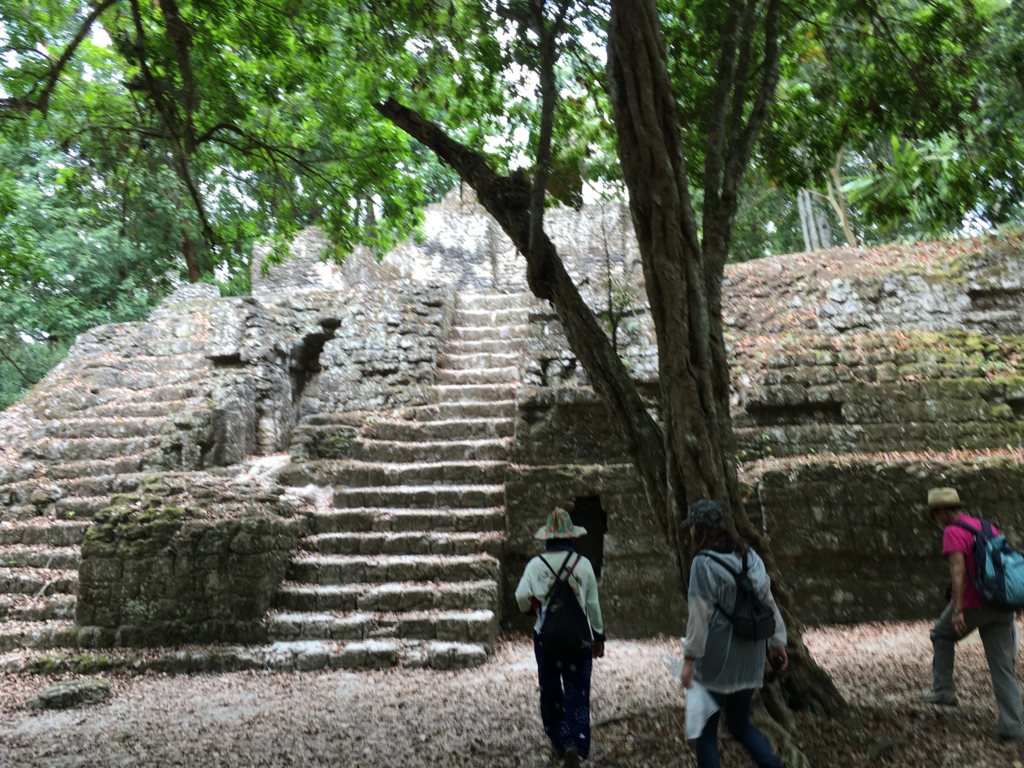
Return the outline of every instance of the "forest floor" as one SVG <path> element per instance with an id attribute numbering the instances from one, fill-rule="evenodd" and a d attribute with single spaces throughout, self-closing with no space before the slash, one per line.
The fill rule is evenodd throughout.
<path id="1" fill-rule="evenodd" d="M 369 672 L 334 671 L 297 673 L 249 672 L 169 676 L 151 673 L 110 673 L 113 696 L 107 702 L 82 709 L 37 713 L 24 707 L 27 699 L 62 676 L 10 674 L 0 679 L 0 766 L 344 766 L 547 768 L 552 765 L 539 722 L 533 649 L 524 636 L 505 638 L 485 666 L 456 672 L 399 669 Z M 856 709 L 852 721 L 840 722 L 799 715 L 801 745 L 815 768 L 869 766 L 987 768 L 1023 766 L 1013 747 L 999 741 L 994 731 L 996 711 L 983 651 L 976 634 L 959 644 L 957 657 L 958 709 L 921 705 L 917 696 L 929 688 L 931 651 L 926 621 L 822 628 L 806 631 L 806 643 Z M 662 655 L 678 653 L 678 641 L 610 641 L 606 658 L 595 663 L 592 688 L 593 749 L 587 765 L 593 768 L 690 768 L 696 765 L 692 745 L 682 738 L 684 696 L 661 662 Z M 750 762 L 723 730 L 723 767 L 746 768 Z M 1024 654 L 1017 671 L 1024 673 Z"/>

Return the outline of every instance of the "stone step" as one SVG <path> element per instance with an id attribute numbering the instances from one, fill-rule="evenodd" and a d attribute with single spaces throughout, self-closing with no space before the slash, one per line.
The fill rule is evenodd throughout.
<path id="1" fill-rule="evenodd" d="M 458 556 L 436 555 L 329 555 L 298 553 L 289 564 L 288 580 L 313 584 L 379 583 L 409 581 L 475 581 L 485 579 L 498 580 L 500 566 L 497 558 L 484 554 Z"/>
<path id="2" fill-rule="evenodd" d="M 465 403 L 490 402 L 514 400 L 518 385 L 513 383 L 492 383 L 490 384 L 440 384 L 433 387 L 439 403 Z"/>
<path id="3" fill-rule="evenodd" d="M 101 389 L 98 395 L 102 404 L 147 403 L 155 403 L 170 402 L 202 397 L 206 388 L 198 383 L 163 385 L 157 385 L 150 388 L 137 389 L 122 387 L 113 387 Z"/>
<path id="4" fill-rule="evenodd" d="M 110 361 L 104 361 L 105 366 L 120 369 L 151 373 L 156 372 L 172 372 L 201 369 L 212 370 L 214 366 L 210 359 L 200 355 L 184 355 L 156 356 L 148 356 L 142 355 L 123 358 L 117 358 Z"/>
<path id="5" fill-rule="evenodd" d="M 447 484 L 497 484 L 504 483 L 508 463 L 499 461 L 426 462 L 396 463 L 325 460 L 303 462 L 301 478 L 290 484 L 301 485 L 311 482 L 317 485 L 339 485 L 355 487 L 365 486 Z"/>
<path id="6" fill-rule="evenodd" d="M 457 353 L 449 350 L 440 356 L 438 363 L 439 368 L 451 370 L 463 370 L 484 369 L 517 367 L 522 358 L 521 354 L 505 351 L 493 352 Z"/>
<path id="7" fill-rule="evenodd" d="M 460 532 L 410 531 L 406 532 L 338 532 L 312 535 L 303 539 L 300 545 L 304 551 L 343 555 L 410 554 L 465 555 L 485 553 L 499 558 L 502 554 L 503 534 L 499 532 Z M 5 554 L 0 550 L 0 564 Z"/>
<path id="8" fill-rule="evenodd" d="M 57 419 L 48 422 L 44 429 L 46 437 L 63 439 L 76 438 L 120 438 L 158 436 L 168 420 L 164 418 L 144 418 L 106 417 L 98 418 Z"/>
<path id="9" fill-rule="evenodd" d="M 0 594 L 0 626 L 5 622 L 37 622 L 41 621 L 75 619 L 76 596 L 69 594 L 58 594 L 35 597 L 27 595 L 13 594 Z"/>
<path id="10" fill-rule="evenodd" d="M 414 409 L 414 416 L 417 421 L 425 422 L 430 421 L 445 421 L 460 418 L 470 419 L 487 418 L 503 418 L 514 419 L 516 412 L 516 402 L 510 399 L 491 402 L 469 403 L 441 403 L 433 405 L 418 407 Z"/>
<path id="11" fill-rule="evenodd" d="M 112 438 L 81 438 L 69 439 L 45 438 L 32 442 L 26 447 L 25 455 L 49 461 L 72 462 L 132 456 L 157 448 L 162 440 L 156 435 L 146 437 Z"/>
<path id="12" fill-rule="evenodd" d="M 100 511 L 110 505 L 111 496 L 106 495 L 102 496 L 90 496 L 86 497 L 72 496 L 60 499 L 54 504 L 56 517 L 61 520 L 91 519 Z"/>
<path id="13" fill-rule="evenodd" d="M 138 491 L 148 473 L 136 472 L 134 473 L 101 475 L 78 477 L 60 481 L 59 486 L 64 492 L 65 496 L 95 496 L 108 495 L 116 493 L 133 493 Z"/>
<path id="14" fill-rule="evenodd" d="M 450 333 L 450 339 L 458 341 L 507 340 L 522 340 L 527 336 L 528 326 L 524 323 L 515 325 L 489 326 L 480 326 L 476 327 L 466 326 L 452 326 Z"/>
<path id="15" fill-rule="evenodd" d="M 48 518 L 34 518 L 26 521 L 0 524 L 0 546 L 21 545 L 34 546 L 71 547 L 81 545 L 90 522 L 75 522 L 53 521 Z"/>
<path id="16" fill-rule="evenodd" d="M 336 508 L 376 507 L 391 508 L 435 508 L 440 509 L 494 507 L 504 505 L 504 484 L 496 485 L 432 485 L 410 486 L 379 486 L 348 488 L 340 487 L 335 489 L 333 502 Z"/>
<path id="17" fill-rule="evenodd" d="M 85 411 L 89 416 L 99 418 L 151 418 L 166 417 L 186 409 L 196 408 L 198 402 L 193 399 L 185 399 L 160 402 L 120 403 L 95 406 Z"/>
<path id="18" fill-rule="evenodd" d="M 362 461 L 411 463 L 435 460 L 440 461 L 507 461 L 511 442 L 509 438 L 479 440 L 406 442 L 358 439 L 353 447 L 353 459 Z"/>
<path id="19" fill-rule="evenodd" d="M 50 570 L 73 570 L 78 568 L 80 563 L 79 548 L 74 546 L 64 547 L 55 547 L 44 545 L 11 545 L 0 548 L 0 567 L 17 568 L 28 568 Z"/>
<path id="20" fill-rule="evenodd" d="M 57 480 L 138 473 L 147 468 L 161 466 L 162 452 L 158 449 L 153 449 L 139 454 L 122 456 L 106 459 L 96 459 L 62 462 L 49 468 L 47 474 L 52 480 Z"/>
<path id="21" fill-rule="evenodd" d="M 528 322 L 530 310 L 523 307 L 516 307 L 503 309 L 496 308 L 486 309 L 457 309 L 453 312 L 452 323 L 454 327 L 490 327 L 522 325 Z"/>
<path id="22" fill-rule="evenodd" d="M 20 648 L 44 649 L 76 647 L 79 628 L 70 620 L 55 619 L 44 621 L 12 621 L 0 622 L 0 653 L 7 652 Z"/>
<path id="23" fill-rule="evenodd" d="M 0 567 L 0 593 L 28 594 L 30 595 L 73 594 L 77 592 L 78 575 L 76 570 L 60 570 L 20 567 L 14 568 Z"/>
<path id="24" fill-rule="evenodd" d="M 488 294 L 459 294 L 458 308 L 464 310 L 489 310 L 522 309 L 537 301 L 532 293 L 520 292 L 516 293 Z"/>
<path id="25" fill-rule="evenodd" d="M 512 354 L 521 359 L 523 343 L 523 339 L 496 339 L 472 340 L 462 340 L 450 339 L 445 348 L 445 355 L 456 356 L 470 355 L 493 354 L 501 355 Z"/>
<path id="26" fill-rule="evenodd" d="M 160 371 L 144 371 L 131 368 L 118 370 L 114 376 L 110 386 L 112 388 L 129 390 L 138 392 L 171 386 L 182 385 L 186 386 L 196 382 L 209 375 L 212 365 L 208 368 L 189 369 L 182 370 L 174 369 Z"/>
<path id="27" fill-rule="evenodd" d="M 453 510 L 361 508 L 341 509 L 315 513 L 309 517 L 310 530 L 312 534 L 365 531 L 386 532 L 390 531 L 399 532 L 425 531 L 442 532 L 470 532 L 503 531 L 505 526 L 503 507 Z"/>
<path id="28" fill-rule="evenodd" d="M 512 437 L 514 433 L 515 421 L 507 418 L 497 419 L 471 419 L 465 418 L 422 422 L 405 420 L 377 421 L 364 427 L 361 433 L 362 438 L 391 441 L 418 442 L 472 440 Z"/>
<path id="29" fill-rule="evenodd" d="M 290 611 L 359 611 L 392 612 L 442 610 L 476 610 L 493 608 L 498 603 L 498 584 L 491 579 L 469 582 L 438 583 L 424 582 L 395 582 L 383 584 L 316 585 L 288 583 L 282 585 L 275 596 L 275 606 Z"/>
<path id="30" fill-rule="evenodd" d="M 438 385 L 461 385 L 514 383 L 520 381 L 520 372 L 518 366 L 507 366 L 499 368 L 487 368 L 464 370 L 438 368 L 434 374 Z"/>
<path id="31" fill-rule="evenodd" d="M 427 641 L 412 639 L 383 638 L 348 642 L 322 640 L 279 641 L 269 646 L 246 649 L 254 658 L 263 662 L 256 667 L 284 671 L 312 671 L 326 669 L 374 669 L 401 666 L 406 668 L 446 670 L 470 668 L 485 663 L 488 649 L 482 644 L 449 642 L 435 640 Z"/>
<path id="32" fill-rule="evenodd" d="M 490 610 L 471 611 L 421 611 L 402 613 L 353 612 L 290 612 L 273 613 L 267 618 L 268 635 L 275 640 L 352 640 L 384 638 L 395 638 L 493 644 L 497 637 L 498 629 L 496 615 Z"/>

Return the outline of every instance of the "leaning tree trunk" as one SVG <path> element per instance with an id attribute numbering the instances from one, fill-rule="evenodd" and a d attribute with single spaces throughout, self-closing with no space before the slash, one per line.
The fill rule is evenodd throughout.
<path id="1" fill-rule="evenodd" d="M 752 527 L 744 507 L 735 466 L 735 447 L 729 410 L 730 380 L 721 309 L 721 291 L 736 196 L 729 171 L 746 165 L 752 140 L 751 132 L 726 120 L 727 90 L 722 96 L 721 138 L 709 137 L 709 166 L 705 174 L 721 173 L 722 183 L 705 196 L 703 243 L 700 239 L 690 198 L 675 99 L 669 79 L 655 2 L 651 0 L 613 0 L 609 34 L 609 87 L 618 137 L 618 152 L 643 265 L 659 351 L 659 373 L 671 502 L 667 515 L 674 525 L 678 508 L 701 498 L 713 498 L 724 506 L 729 524 L 761 553 L 773 582 L 773 590 L 788 626 L 791 670 L 782 683 L 788 703 L 820 713 L 842 714 L 847 706 L 826 672 L 813 661 L 802 642 L 799 623 L 768 543 Z M 723 72 L 734 74 L 748 52 L 754 17 L 742 15 L 745 3 L 733 1 L 723 34 Z M 766 695 L 767 708 L 778 716 L 780 702 Z M 738 52 L 738 59 L 729 60 L 730 51 Z"/>

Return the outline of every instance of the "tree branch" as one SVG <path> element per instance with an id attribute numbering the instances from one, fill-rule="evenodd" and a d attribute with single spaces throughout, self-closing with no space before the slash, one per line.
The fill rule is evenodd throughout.
<path id="1" fill-rule="evenodd" d="M 176 0 L 162 0 L 159 4 L 168 36 L 172 41 L 182 81 L 182 103 L 185 115 L 185 150 L 191 154 L 195 147 L 194 113 L 197 100 L 196 86 L 190 58 L 192 39 L 191 31 L 181 18 Z"/>
<path id="2" fill-rule="evenodd" d="M 542 101 L 541 122 L 530 208 L 530 234 L 528 248 L 531 258 L 527 263 L 537 263 L 543 239 L 543 218 L 548 178 L 550 173 L 551 151 L 551 141 L 553 130 L 553 120 L 556 98 L 556 81 L 554 69 L 557 58 L 557 37 L 560 32 L 569 3 L 564 1 L 559 8 L 554 22 L 549 28 L 544 17 L 545 0 L 531 0 L 530 7 L 535 27 L 539 37 L 540 61 L 540 85 Z"/>
<path id="3" fill-rule="evenodd" d="M 705 192 L 705 216 L 710 206 L 713 211 L 722 186 L 721 176 L 725 161 L 729 101 L 733 86 L 736 68 L 737 42 L 738 31 L 744 0 L 730 0 L 729 5 L 720 40 L 721 56 L 716 80 L 715 93 L 710 113 L 706 154 L 704 186 Z"/>
<path id="4" fill-rule="evenodd" d="M 177 120 L 173 110 L 164 99 L 160 85 L 149 67 L 146 53 L 145 32 L 138 0 L 131 0 L 132 15 L 137 39 L 137 50 L 136 55 L 140 70 L 147 85 L 147 91 L 163 121 L 168 132 L 176 173 L 186 188 L 199 218 L 204 237 L 209 247 L 213 247 L 216 241 L 215 234 L 207 216 L 202 198 L 189 169 L 189 157 L 176 126 Z"/>
<path id="5" fill-rule="evenodd" d="M 66 47 L 57 62 L 51 66 L 45 78 L 42 90 L 37 98 L 32 98 L 35 88 L 26 96 L 18 97 L 11 97 L 0 100 L 0 109 L 17 109 L 30 112 L 38 111 L 45 117 L 48 111 L 49 101 L 55 89 L 63 70 L 73 57 L 79 46 L 89 33 L 93 24 L 100 15 L 120 0 L 104 0 L 96 6 L 83 22 L 75 36 Z"/>
<path id="6" fill-rule="evenodd" d="M 9 355 L 7 351 L 0 347 L 0 357 L 7 361 L 29 387 L 34 386 L 37 382 L 32 380 Z"/>
<path id="7" fill-rule="evenodd" d="M 608 408 L 635 466 L 652 507 L 659 511 L 667 509 L 666 459 L 663 432 L 648 412 L 629 373 L 616 353 L 590 307 L 584 302 L 549 238 L 542 231 L 539 251 L 533 253 L 529 250 L 531 186 L 520 170 L 508 176 L 497 176 L 483 156 L 449 137 L 440 127 L 392 99 L 374 106 L 387 119 L 431 150 L 476 191 L 479 201 L 497 221 L 519 251 L 527 255 L 529 287 L 538 298 L 552 301 L 573 352 L 586 370 L 594 388 Z"/>

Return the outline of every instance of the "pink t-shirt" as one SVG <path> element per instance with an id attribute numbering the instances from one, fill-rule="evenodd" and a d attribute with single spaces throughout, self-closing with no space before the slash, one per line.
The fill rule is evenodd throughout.
<path id="1" fill-rule="evenodd" d="M 975 573 L 975 563 L 973 554 L 974 536 L 966 530 L 957 525 L 949 525 L 944 529 L 943 540 L 943 556 L 947 557 L 954 552 L 962 552 L 965 556 L 966 575 L 962 606 L 965 610 L 983 607 L 987 605 L 978 592 L 971 579 Z M 956 520 L 965 523 L 973 528 L 980 531 L 982 521 L 962 513 Z M 998 535 L 999 531 L 992 525 L 993 532 Z"/>

